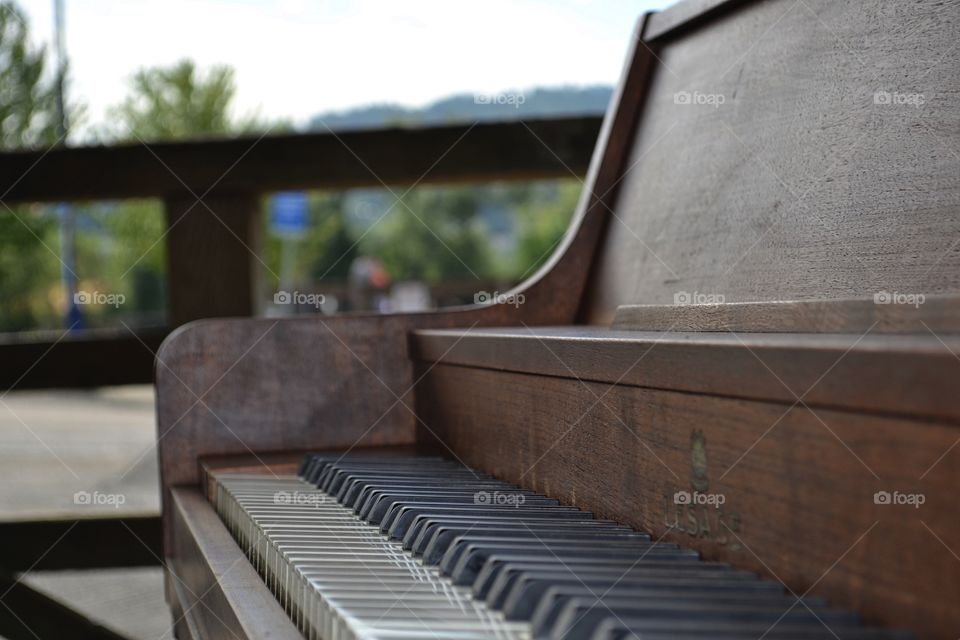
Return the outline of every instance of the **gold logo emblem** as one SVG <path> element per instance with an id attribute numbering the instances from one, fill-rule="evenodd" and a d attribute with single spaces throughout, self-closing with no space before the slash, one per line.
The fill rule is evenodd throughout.
<path id="1" fill-rule="evenodd" d="M 709 484 L 707 476 L 707 462 L 706 439 L 702 430 L 694 430 L 691 434 L 691 460 L 692 464 L 691 485 L 694 490 L 700 492 L 705 492 L 709 489 Z"/>
<path id="2" fill-rule="evenodd" d="M 668 529 L 683 531 L 692 537 L 709 540 L 732 549 L 738 549 L 739 545 L 735 535 L 740 529 L 741 519 L 739 514 L 726 506 L 726 496 L 722 493 L 709 493 L 707 444 L 704 432 L 700 429 L 694 429 L 690 436 L 690 457 L 691 463 L 690 490 L 676 489 L 665 497 L 664 512 L 664 523 Z"/>

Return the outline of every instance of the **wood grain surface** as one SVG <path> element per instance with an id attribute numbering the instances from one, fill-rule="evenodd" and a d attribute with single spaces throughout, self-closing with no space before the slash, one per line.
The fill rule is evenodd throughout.
<path id="1" fill-rule="evenodd" d="M 956 507 L 956 489 L 960 484 L 960 456 L 954 448 L 960 433 L 955 425 L 668 391 L 446 365 L 433 367 L 418 388 L 418 406 L 427 426 L 421 432 L 426 441 L 435 436 L 464 463 L 548 495 L 701 551 L 706 558 L 721 559 L 782 581 L 799 596 L 808 590 L 862 613 L 866 622 L 914 630 L 920 638 L 954 638 L 960 628 L 960 572 L 956 552 L 960 547 L 960 519 Z M 676 493 L 682 491 L 724 497 L 723 505 L 694 508 L 674 503 Z M 924 494 L 925 502 L 917 508 L 908 504 L 875 504 L 874 495 L 881 491 L 903 495 Z"/>

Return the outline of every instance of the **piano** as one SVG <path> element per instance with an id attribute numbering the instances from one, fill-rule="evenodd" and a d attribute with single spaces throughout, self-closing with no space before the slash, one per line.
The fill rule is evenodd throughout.
<path id="1" fill-rule="evenodd" d="M 167 598 L 177 638 L 296 639 L 382 638 L 941 639 L 960 637 L 960 274 L 960 3 L 940 0 L 685 0 L 639 19 L 571 226 L 545 267 L 515 290 L 491 303 L 424 313 L 202 320 L 177 329 L 158 353 L 156 376 Z"/>

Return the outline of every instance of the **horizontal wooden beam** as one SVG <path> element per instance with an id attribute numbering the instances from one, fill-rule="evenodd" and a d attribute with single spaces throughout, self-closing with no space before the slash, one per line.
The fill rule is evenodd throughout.
<path id="1" fill-rule="evenodd" d="M 145 515 L 108 518 L 95 518 L 0 522 L 0 568 L 7 572 L 155 566 L 161 564 L 161 521 L 159 515 Z"/>
<path id="2" fill-rule="evenodd" d="M 53 201 L 161 197 L 191 190 L 199 195 L 215 186 L 217 191 L 268 191 L 310 188 L 339 188 L 432 182 L 464 182 L 562 177 L 586 172 L 602 122 L 599 116 L 570 118 L 464 124 L 417 128 L 395 128 L 334 133 L 253 136 L 185 142 L 141 143 L 0 154 L 0 193 L 5 201 Z"/>
<path id="3" fill-rule="evenodd" d="M 571 377 L 591 381 L 781 403 L 789 407 L 802 398 L 806 406 L 924 417 L 960 423 L 960 400 L 954 390 L 960 341 L 956 335 L 916 335 L 693 332 L 671 331 L 608 330 L 594 327 L 523 327 L 510 329 L 426 330 L 416 331 L 411 347 L 414 358 L 427 363 L 437 363 L 557 377 Z"/>
<path id="4" fill-rule="evenodd" d="M 623 305 L 617 308 L 612 329 L 651 331 L 831 333 L 918 334 L 928 337 L 940 334 L 956 334 L 960 329 L 960 295 L 932 295 L 879 292 L 871 299 L 836 299 L 696 304 L 654 305 Z"/>
<path id="5" fill-rule="evenodd" d="M 155 353 L 170 330 L 165 328 L 142 329 L 133 334 L 127 330 L 91 330 L 65 336 L 54 334 L 41 338 L 33 337 L 28 334 L 0 334 L 0 357 L 5 365 L 0 370 L 0 389 L 58 388 L 85 388 L 121 384 L 153 383 Z"/>

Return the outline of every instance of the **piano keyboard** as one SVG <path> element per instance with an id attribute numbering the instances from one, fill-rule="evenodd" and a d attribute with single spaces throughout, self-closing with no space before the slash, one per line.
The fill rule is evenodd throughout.
<path id="1" fill-rule="evenodd" d="M 855 614 L 827 608 L 820 599 L 787 596 L 780 585 L 721 563 L 701 561 L 697 554 L 549 499 L 441 458 L 313 455 L 306 458 L 298 476 L 215 473 L 215 505 L 222 519 L 295 624 L 309 640 L 445 638 L 467 640 L 484 638 L 594 640 L 604 639 L 685 640 L 697 638 L 795 640 L 804 639 L 865 640 L 910 637 L 896 632 L 863 629 Z"/>

